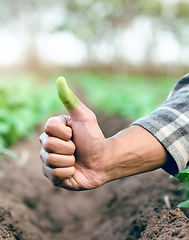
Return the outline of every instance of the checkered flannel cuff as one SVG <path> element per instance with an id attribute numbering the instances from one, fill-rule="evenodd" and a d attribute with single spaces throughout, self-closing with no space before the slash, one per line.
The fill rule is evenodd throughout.
<path id="1" fill-rule="evenodd" d="M 166 168 L 165 170 L 174 175 L 175 175 L 180 171 L 186 168 L 189 161 L 189 74 L 181 79 L 176 85 L 167 99 L 160 107 L 147 116 L 136 121 L 131 125 L 139 125 L 144 128 L 157 138 L 167 151 L 174 160 L 169 162 L 168 171 Z M 175 171 L 171 172 L 172 167 L 171 164 L 175 161 L 177 165 L 178 170 L 176 173 Z"/>

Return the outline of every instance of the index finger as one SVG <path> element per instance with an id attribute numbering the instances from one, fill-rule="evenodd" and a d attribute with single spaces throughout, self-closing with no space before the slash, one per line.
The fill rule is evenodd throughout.
<path id="1" fill-rule="evenodd" d="M 58 117 L 53 117 L 49 119 L 48 120 L 45 126 L 45 133 L 51 136 L 61 139 L 65 141 L 69 141 L 71 139 L 72 135 L 72 129 L 68 126 L 67 125 L 66 117 L 62 116 L 56 116 Z"/>

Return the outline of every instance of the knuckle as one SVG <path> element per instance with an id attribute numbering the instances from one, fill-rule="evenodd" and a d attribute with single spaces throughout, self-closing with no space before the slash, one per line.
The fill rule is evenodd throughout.
<path id="1" fill-rule="evenodd" d="M 52 134 L 52 133 L 54 129 L 57 125 L 58 121 L 58 117 L 53 117 L 49 119 L 48 119 L 47 123 L 46 123 L 44 128 L 46 133 L 48 134 Z"/>
<path id="2" fill-rule="evenodd" d="M 43 147 L 43 145 L 44 143 L 47 138 L 47 134 L 44 132 L 40 135 L 39 140 L 40 142 Z"/>
<path id="3" fill-rule="evenodd" d="M 44 148 L 48 151 L 53 151 L 53 148 L 54 150 L 56 143 L 55 145 L 55 141 L 54 138 L 50 137 L 49 136 L 44 145 Z"/>
<path id="4" fill-rule="evenodd" d="M 86 109 L 88 109 L 86 113 L 85 112 L 85 116 L 84 114 L 82 120 L 84 122 L 96 122 L 97 120 L 95 113 L 88 108 Z"/>
<path id="5" fill-rule="evenodd" d="M 54 177 L 58 178 L 62 178 L 63 177 L 59 168 L 55 168 L 53 171 L 53 173 Z"/>
<path id="6" fill-rule="evenodd" d="M 97 122 L 97 119 L 95 114 L 91 111 L 90 112 L 88 117 L 89 119 L 89 121 L 93 122 Z"/>
<path id="7" fill-rule="evenodd" d="M 43 149 L 41 149 L 40 154 L 40 158 L 43 162 Z"/>
<path id="8" fill-rule="evenodd" d="M 46 161 L 48 166 L 52 166 L 56 165 L 57 161 L 56 162 L 56 158 L 54 154 L 48 154 Z"/>

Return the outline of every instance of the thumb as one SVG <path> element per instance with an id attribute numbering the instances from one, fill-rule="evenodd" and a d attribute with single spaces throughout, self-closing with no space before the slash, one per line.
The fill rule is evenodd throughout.
<path id="1" fill-rule="evenodd" d="M 56 82 L 57 91 L 60 99 L 63 104 L 68 111 L 70 115 L 73 120 L 80 121 L 87 120 L 90 116 L 92 113 L 77 97 L 69 88 L 64 77 L 59 77 Z"/>

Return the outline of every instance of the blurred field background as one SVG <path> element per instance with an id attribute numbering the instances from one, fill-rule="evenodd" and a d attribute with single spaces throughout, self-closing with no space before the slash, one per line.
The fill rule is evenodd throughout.
<path id="1" fill-rule="evenodd" d="M 73 86 L 77 84 L 86 95 L 91 105 L 109 114 L 120 115 L 132 121 L 149 113 L 163 102 L 178 79 L 188 72 L 189 62 L 189 2 L 182 0 L 88 0 L 51 0 L 5 0 L 0 0 L 0 152 L 9 153 L 6 148 L 27 136 L 35 129 L 37 125 L 49 116 L 61 111 L 62 107 L 56 94 L 55 81 L 60 74 L 67 78 L 69 85 Z"/>

